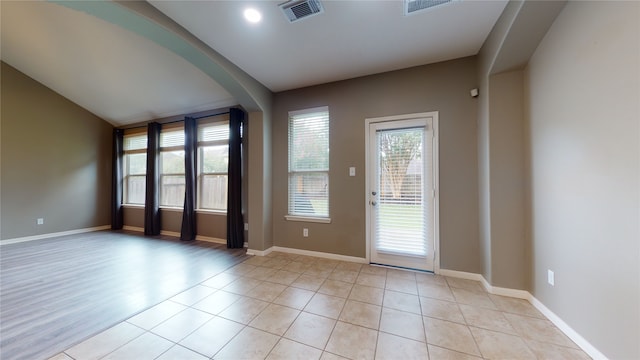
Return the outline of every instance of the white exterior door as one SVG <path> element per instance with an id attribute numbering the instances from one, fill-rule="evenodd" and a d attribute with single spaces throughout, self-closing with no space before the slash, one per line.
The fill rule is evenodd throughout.
<path id="1" fill-rule="evenodd" d="M 387 118 L 368 119 L 368 165 L 367 169 L 368 211 L 368 239 L 370 263 L 374 263 L 421 270 L 434 271 L 434 264 L 436 257 L 435 241 L 437 236 L 436 222 L 437 212 L 437 180 L 436 176 L 437 152 L 434 127 L 437 123 L 437 113 L 430 113 Z"/>

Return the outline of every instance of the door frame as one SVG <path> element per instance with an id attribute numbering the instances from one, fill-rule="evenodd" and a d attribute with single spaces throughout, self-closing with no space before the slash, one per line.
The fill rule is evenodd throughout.
<path id="1" fill-rule="evenodd" d="M 409 114 L 370 118 L 365 118 L 365 205 L 365 214 L 366 260 L 370 264 L 371 256 L 371 211 L 370 198 L 371 188 L 370 171 L 374 165 L 371 164 L 370 145 L 370 125 L 376 123 L 390 122 L 402 120 L 408 120 L 422 118 L 432 118 L 433 135 L 432 154 L 434 198 L 434 207 L 433 211 L 434 217 L 434 254 L 433 265 L 435 274 L 440 274 L 440 249 L 439 216 L 439 131 L 438 111 L 415 113 Z"/>

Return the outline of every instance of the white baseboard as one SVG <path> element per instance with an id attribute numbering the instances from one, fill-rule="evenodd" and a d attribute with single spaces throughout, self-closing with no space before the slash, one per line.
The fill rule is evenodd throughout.
<path id="1" fill-rule="evenodd" d="M 482 275 L 482 279 L 481 281 L 486 291 L 492 294 L 509 297 L 527 300 L 529 301 L 533 297 L 529 292 L 525 290 L 507 288 L 492 286 Z"/>
<path id="2" fill-rule="evenodd" d="M 311 256 L 316 257 L 334 260 L 343 261 L 353 262 L 358 263 L 367 263 L 367 259 L 363 258 L 343 255 L 330 253 L 319 252 L 285 247 L 273 246 L 263 251 L 248 249 L 246 254 L 250 255 L 265 256 L 274 251 L 299 255 Z"/>
<path id="3" fill-rule="evenodd" d="M 181 234 L 178 232 L 163 230 L 161 230 L 160 235 L 167 236 L 175 237 L 180 238 Z"/>
<path id="4" fill-rule="evenodd" d="M 486 290 L 491 294 L 523 299 L 529 302 L 553 323 L 566 335 L 591 357 L 598 360 L 605 360 L 608 358 L 585 339 L 558 316 L 549 309 L 541 302 L 530 293 L 529 291 L 492 286 L 481 274 L 442 269 L 441 268 L 440 275 L 470 280 L 480 281 Z"/>
<path id="5" fill-rule="evenodd" d="M 5 245 L 24 242 L 44 239 L 54 237 L 64 236 L 90 232 L 106 230 L 111 228 L 111 225 L 104 225 L 102 226 L 79 229 L 60 232 L 43 234 L 32 236 L 2 240 L 0 241 L 0 245 Z"/>
<path id="6" fill-rule="evenodd" d="M 273 251 L 273 247 L 272 247 L 265 250 L 260 251 L 262 250 L 247 249 L 246 255 L 258 256 L 265 256 L 269 254 Z"/>
<path id="7" fill-rule="evenodd" d="M 196 235 L 196 236 L 195 240 L 209 242 L 220 244 L 226 244 L 226 239 L 211 237 L 200 235 Z"/>
<path id="8" fill-rule="evenodd" d="M 226 239 L 217 238 L 215 237 L 211 237 L 200 235 L 196 235 L 195 240 L 215 243 L 220 244 L 226 244 Z M 123 226 L 123 230 L 133 231 L 140 232 L 144 233 L 144 228 L 125 225 Z M 162 230 L 161 235 L 171 236 L 180 238 L 180 233 L 166 230 Z M 246 242 L 245 245 L 246 248 Z"/>
<path id="9" fill-rule="evenodd" d="M 124 225 L 123 228 L 123 230 L 138 232 L 140 232 L 144 233 L 144 228 L 140 227 L 139 227 Z"/>
<path id="10" fill-rule="evenodd" d="M 469 280 L 479 281 L 482 282 L 487 282 L 481 274 L 465 272 L 445 269 L 440 269 L 439 271 L 439 275 L 457 278 Z"/>
<path id="11" fill-rule="evenodd" d="M 553 323 L 566 335 L 591 357 L 596 360 L 605 360 L 608 358 L 585 339 L 558 316 L 549 309 L 541 302 L 530 294 L 529 302 Z"/>

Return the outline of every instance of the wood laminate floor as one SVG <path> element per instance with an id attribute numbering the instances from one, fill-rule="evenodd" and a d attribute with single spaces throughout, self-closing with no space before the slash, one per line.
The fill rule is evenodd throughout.
<path id="1" fill-rule="evenodd" d="M 246 259 L 245 249 L 228 250 L 225 245 L 198 241 L 184 242 L 168 237 L 145 237 L 136 233 L 102 231 L 0 246 L 0 359 L 45 359 L 58 353 L 83 340 L 198 284 Z"/>

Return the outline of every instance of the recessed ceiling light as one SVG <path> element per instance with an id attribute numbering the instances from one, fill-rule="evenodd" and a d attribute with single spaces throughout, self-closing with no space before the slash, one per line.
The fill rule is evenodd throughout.
<path id="1" fill-rule="evenodd" d="M 249 8 L 244 11 L 244 15 L 245 19 L 251 23 L 259 23 L 262 17 L 261 13 L 257 11 L 258 10 L 251 8 Z"/>

